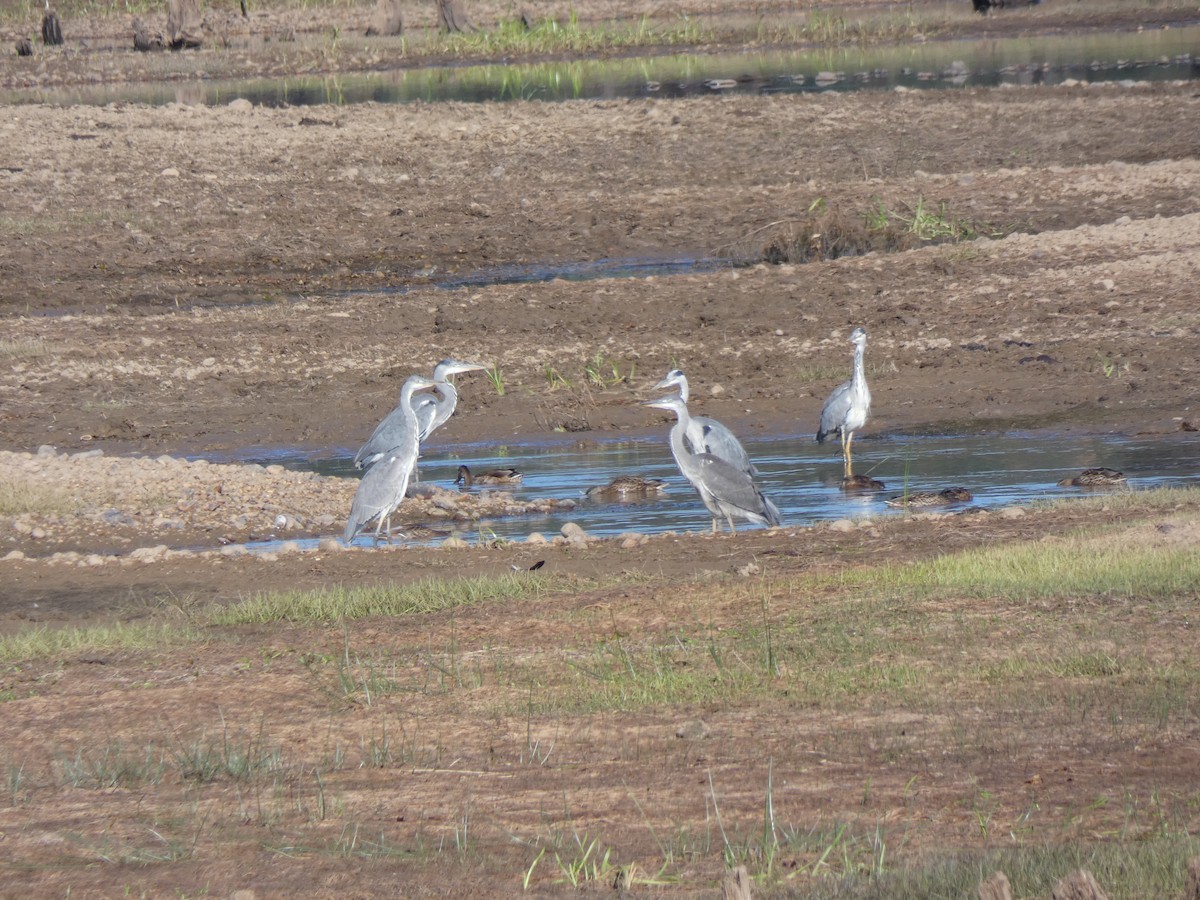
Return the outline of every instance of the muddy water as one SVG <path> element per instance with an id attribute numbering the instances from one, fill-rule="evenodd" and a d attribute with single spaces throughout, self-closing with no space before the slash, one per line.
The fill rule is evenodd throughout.
<path id="1" fill-rule="evenodd" d="M 364 102 L 392 103 L 453 101 L 498 102 L 521 99 L 548 100 L 665 97 L 735 93 L 782 93 L 907 88 L 918 89 L 1009 84 L 1056 84 L 1071 79 L 1082 82 L 1200 79 L 1200 26 L 1187 24 L 1183 27 L 1131 33 L 1025 37 L 1005 40 L 937 41 L 866 50 L 861 48 L 704 55 L 693 54 L 515 65 L 449 66 L 402 69 L 353 75 L 234 81 L 200 81 L 27 90 L 0 94 L 0 104 L 43 102 L 56 104 L 173 103 L 220 105 L 240 97 L 265 106 L 343 105 Z"/>
<path id="2" fill-rule="evenodd" d="M 806 526 L 823 520 L 904 515 L 904 511 L 885 506 L 884 499 L 911 492 L 963 486 L 975 496 L 972 502 L 947 509 L 974 507 L 990 508 L 1088 494 L 1078 489 L 1057 487 L 1057 481 L 1090 467 L 1105 466 L 1125 472 L 1130 490 L 1169 485 L 1200 484 L 1200 435 L 1136 438 L 1011 433 L 999 435 L 866 435 L 855 441 L 855 471 L 883 481 L 887 489 L 870 495 L 847 495 L 840 489 L 841 459 L 836 441 L 817 446 L 810 435 L 744 441 L 762 474 L 761 486 L 780 509 L 786 526 Z M 513 491 L 523 498 L 576 497 L 580 505 L 569 514 L 496 519 L 457 526 L 468 541 L 495 539 L 522 540 L 534 531 L 554 537 L 568 520 L 599 537 L 631 532 L 701 531 L 711 528 L 711 519 L 694 490 L 679 474 L 667 446 L 665 426 L 661 440 L 601 443 L 585 447 L 533 445 L 492 448 L 477 445 L 429 446 L 421 464 L 421 480 L 450 488 L 460 463 L 477 470 L 510 465 L 524 473 L 520 485 L 476 487 L 471 490 Z M 588 487 L 604 484 L 622 473 L 667 479 L 668 493 L 645 503 L 597 504 L 584 496 Z M 252 460 L 346 476 L 357 475 L 350 462 L 354 451 L 348 448 L 329 457 L 305 458 L 282 452 Z"/>

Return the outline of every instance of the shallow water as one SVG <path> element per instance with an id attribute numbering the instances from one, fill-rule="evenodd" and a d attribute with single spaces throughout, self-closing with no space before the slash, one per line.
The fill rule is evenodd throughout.
<path id="1" fill-rule="evenodd" d="M 1020 37 L 1001 40 L 932 41 L 891 47 L 722 54 L 691 54 L 513 65 L 438 66 L 336 76 L 312 76 L 277 79 L 191 81 L 33 89 L 0 93 L 0 104 L 29 103 L 102 105 L 115 102 L 161 105 L 172 102 L 220 106 L 240 97 L 265 106 L 304 106 L 326 104 L 437 102 L 498 102 L 516 100 L 614 99 L 645 96 L 672 97 L 737 93 L 798 93 L 906 87 L 916 89 L 1063 82 L 1183 80 L 1200 79 L 1200 26 L 1183 22 L 1183 27 L 1128 33 Z"/>
<path id="2" fill-rule="evenodd" d="M 780 509 L 786 526 L 807 526 L 823 520 L 904 515 L 904 511 L 886 506 L 883 500 L 908 492 L 963 486 L 973 493 L 974 501 L 944 509 L 993 508 L 1045 499 L 1090 495 L 1094 492 L 1058 487 L 1056 482 L 1089 467 L 1105 466 L 1125 472 L 1130 490 L 1200 483 L 1200 433 L 1143 438 L 1015 433 L 976 435 L 865 435 L 854 442 L 855 471 L 885 481 L 886 490 L 872 494 L 846 495 L 840 488 L 841 468 L 840 449 L 836 441 L 817 446 L 810 435 L 744 441 L 761 474 L 760 485 Z M 711 528 L 711 518 L 691 486 L 679 475 L 667 445 L 665 424 L 661 440 L 600 443 L 586 447 L 534 445 L 489 449 L 480 445 L 427 447 L 421 466 L 421 481 L 450 488 L 460 463 L 479 471 L 500 465 L 516 467 L 524 476 L 521 485 L 477 487 L 471 490 L 515 491 L 521 498 L 576 497 L 581 504 L 569 513 L 496 519 L 454 525 L 468 541 L 499 539 L 522 540 L 535 530 L 552 538 L 570 520 L 597 537 L 631 532 L 702 531 Z M 669 493 L 644 503 L 602 504 L 585 499 L 586 488 L 604 484 L 622 473 L 667 479 Z M 243 460 L 346 476 L 358 475 L 351 464 L 353 450 L 348 448 L 331 455 L 304 458 L 284 451 Z M 355 543 L 369 545 L 370 537 L 359 537 Z M 250 547 L 269 550 L 271 541 Z"/>

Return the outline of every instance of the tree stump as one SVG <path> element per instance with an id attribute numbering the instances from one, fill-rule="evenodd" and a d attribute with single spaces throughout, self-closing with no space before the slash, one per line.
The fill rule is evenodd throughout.
<path id="1" fill-rule="evenodd" d="M 473 30 L 465 14 L 458 5 L 458 0 L 437 0 L 439 24 L 441 30 L 447 32 L 459 32 Z"/>
<path id="2" fill-rule="evenodd" d="M 1062 880 L 1052 889 L 1052 900 L 1108 900 L 1107 896 L 1100 887 L 1092 875 L 1087 871 L 1082 869 L 1073 873 Z"/>
<path id="3" fill-rule="evenodd" d="M 31 40 L 25 36 L 17 40 L 15 47 L 18 56 L 25 57 L 29 57 L 33 55 L 33 46 Z"/>
<path id="4" fill-rule="evenodd" d="M 987 879 L 978 885 L 978 900 L 1012 900 L 1010 883 L 1003 871 L 997 871 Z"/>
<path id="5" fill-rule="evenodd" d="M 197 0 L 168 0 L 168 21 L 167 26 L 169 46 L 172 50 L 200 48 L 203 42 L 203 26 Z"/>
<path id="6" fill-rule="evenodd" d="M 61 24 L 56 12 L 48 9 L 44 14 L 41 27 L 42 38 L 45 45 L 62 45 L 64 41 L 62 33 Z"/>
<path id="7" fill-rule="evenodd" d="M 722 883 L 722 900 L 751 900 L 751 881 L 748 871 L 745 866 L 740 866 L 728 873 Z"/>
<path id="8" fill-rule="evenodd" d="M 378 0 L 370 21 L 366 30 L 366 36 L 397 36 L 403 33 L 403 20 L 400 0 Z"/>

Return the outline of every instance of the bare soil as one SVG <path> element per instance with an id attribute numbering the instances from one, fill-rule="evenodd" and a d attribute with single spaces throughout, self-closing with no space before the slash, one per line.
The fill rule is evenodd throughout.
<path id="1" fill-rule="evenodd" d="M 735 586 L 764 568 L 774 577 L 915 559 L 1005 541 L 1036 541 L 1087 524 L 1135 522 L 1145 511 L 1048 509 L 729 536 L 401 550 L 316 550 L 253 558 L 221 550 L 279 525 L 282 538 L 337 535 L 355 483 L 235 465 L 187 466 L 181 456 L 235 457 L 283 447 L 320 454 L 353 451 L 394 403 L 402 380 L 448 356 L 480 360 L 502 372 L 503 394 L 479 374 L 460 378 L 460 407 L 428 453 L 462 442 L 594 441 L 662 435 L 665 420 L 638 404 L 671 366 L 688 372 L 697 407 L 741 432 L 811 438 L 824 395 L 848 373 L 850 329 L 865 326 L 874 407 L 861 441 L 901 429 L 1039 429 L 1180 436 L 1199 427 L 1200 331 L 1200 97 L 1193 83 L 591 102 L 270 108 L 12 106 L 0 113 L 0 427 L 0 479 L 36 501 L 0 521 L 0 630 L 166 619 L 263 591 L 501 574 L 545 559 L 544 573 L 581 585 L 530 607 L 486 604 L 412 623 L 378 619 L 352 626 L 356 651 L 402 654 L 419 645 L 530 655 L 544 647 L 633 635 L 650 641 L 710 620 L 717 630 L 745 619 Z M 644 868 L 661 857 L 664 833 L 713 834 L 710 777 L 729 820 L 759 822 L 769 769 L 789 820 L 882 822 L 903 832 L 912 856 L 1002 846 L 977 832 L 979 786 L 997 800 L 996 823 L 1014 824 L 1031 802 L 1062 813 L 1061 841 L 1099 840 L 1115 832 L 1109 813 L 1070 814 L 1120 783 L 1136 797 L 1195 788 L 1197 717 L 1121 740 L 1030 714 L 1019 739 L 975 696 L 954 709 L 973 741 L 954 746 L 955 728 L 899 709 L 774 703 L 529 718 L 511 696 L 430 691 L 390 696 L 377 705 L 332 703 L 301 657 L 314 646 L 336 658 L 340 627 L 276 626 L 226 631 L 179 651 L 79 654 L 13 664 L 1 678 L 0 765 L 9 765 L 11 792 L 0 796 L 0 829 L 11 892 L 26 896 L 255 891 L 259 896 L 514 893 L 536 852 L 509 837 L 551 828 L 596 836 Z M 818 201 L 856 222 L 878 205 L 909 214 L 920 202 L 970 226 L 981 238 L 802 264 L 756 265 L 703 274 L 442 289 L 436 279 L 499 265 L 678 255 L 751 257 L 797 230 Z M 63 786 L 76 748 L 182 743 L 228 727 L 251 740 L 258 732 L 294 766 L 271 788 L 232 781 L 97 789 Z M 0 63 L 7 87 L 143 77 L 143 56 L 69 46 L 65 53 Z M 1129 27 L 1129 11 L 1072 18 L 1052 4 L 954 20 L 950 33 Z M 385 721 L 411 750 L 401 763 L 332 773 L 330 809 L 309 774 L 338 745 L 363 755 Z M 191 58 L 227 74 L 279 71 L 276 43 L 258 55 L 210 48 Z M 673 870 L 688 890 L 713 890 L 723 868 L 718 844 Z M 1135 605 L 1151 639 L 1178 651 L 1192 631 Z M 261 10 L 253 24 L 267 31 L 322 28 L 295 11 Z M 598 354 L 625 377 L 602 387 L 585 376 Z M 527 719 L 555 754 L 530 767 Z M 928 741 L 920 760 L 895 750 L 914 726 Z M 777 599 L 772 615 L 793 617 L 818 598 Z M 549 891 L 560 872 L 546 862 L 533 881 Z M 124 28 L 97 19 L 98 40 Z M 1148 25 L 1180 14 L 1146 10 Z M 465 829 L 469 848 L 448 853 Z"/>

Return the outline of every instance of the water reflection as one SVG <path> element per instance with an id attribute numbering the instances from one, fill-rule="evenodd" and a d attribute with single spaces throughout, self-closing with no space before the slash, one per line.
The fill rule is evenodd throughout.
<path id="1" fill-rule="evenodd" d="M 1131 489 L 1200 483 L 1200 435 L 1136 438 L 1009 433 L 982 435 L 863 435 L 855 441 L 855 470 L 886 482 L 884 492 L 846 495 L 840 488 L 841 461 L 837 444 L 818 446 L 810 437 L 751 439 L 744 442 L 762 473 L 761 486 L 780 509 L 787 526 L 803 526 L 830 519 L 905 515 L 904 511 L 886 507 L 884 500 L 905 493 L 963 486 L 975 496 L 970 506 L 991 508 L 1043 499 L 1087 495 L 1087 491 L 1057 486 L 1059 480 L 1089 467 L 1107 466 L 1125 472 Z M 482 445 L 429 447 L 421 466 L 421 480 L 450 488 L 461 463 L 481 470 L 504 464 L 525 473 L 521 485 L 478 488 L 474 490 L 511 490 L 525 498 L 576 497 L 581 504 L 569 514 L 509 518 L 457 525 L 470 540 L 522 540 L 536 530 L 553 537 L 567 521 L 573 521 L 595 536 L 611 536 L 627 532 L 704 531 L 712 521 L 693 489 L 680 477 L 665 441 L 666 427 L 661 440 L 554 446 L 511 446 L 498 453 Z M 586 499 L 586 490 L 625 473 L 667 479 L 668 493 L 636 503 L 600 503 Z M 250 460 L 348 477 L 355 475 L 349 449 L 322 458 L 304 458 L 283 452 Z"/>
<path id="2" fill-rule="evenodd" d="M 887 47 L 702 55 L 697 54 L 509 65 L 441 66 L 335 76 L 188 82 L 21 90 L 0 94 L 0 104 L 31 102 L 101 105 L 117 101 L 159 105 L 174 102 L 220 105 L 241 97 L 264 106 L 342 105 L 365 102 L 392 103 L 460 101 L 469 102 L 627 98 L 641 96 L 675 97 L 732 93 L 789 93 L 906 88 L 918 89 L 1009 84 L 1056 84 L 1072 78 L 1081 82 L 1179 80 L 1200 79 L 1200 26 L 1131 33 L 1024 37 L 1007 39 L 942 41 Z"/>

